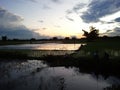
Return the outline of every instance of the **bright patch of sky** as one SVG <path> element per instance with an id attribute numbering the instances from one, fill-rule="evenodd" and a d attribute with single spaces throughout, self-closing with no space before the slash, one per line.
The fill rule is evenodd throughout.
<path id="1" fill-rule="evenodd" d="M 27 28 L 28 30 L 29 31 L 37 33 L 37 37 L 38 37 L 38 33 L 41 37 L 39 38 L 46 36 L 65 36 L 74 36 L 81 37 L 83 33 L 82 30 L 83 29 L 89 31 L 89 27 L 92 26 L 93 26 L 100 30 L 100 33 L 104 33 L 109 30 L 117 28 L 117 32 L 118 34 L 119 20 L 120 22 L 119 18 L 120 12 L 119 13 L 120 7 L 120 1 L 118 0 L 0 0 L 0 7 L 1 9 L 0 14 L 4 12 L 1 11 L 4 10 L 6 11 L 4 15 L 8 12 L 12 14 L 12 17 L 18 16 L 23 19 L 17 24 L 19 28 L 19 29 L 23 29 L 19 27 L 21 26 Z M 6 34 L 3 31 L 1 32 L 4 33 L 4 35 L 8 35 L 7 34 L 7 30 L 6 33 Z M 7 18 L 11 16 L 7 14 Z M 2 27 L 5 31 L 7 29 Z M 16 29 L 17 31 L 18 29 L 18 28 Z"/>

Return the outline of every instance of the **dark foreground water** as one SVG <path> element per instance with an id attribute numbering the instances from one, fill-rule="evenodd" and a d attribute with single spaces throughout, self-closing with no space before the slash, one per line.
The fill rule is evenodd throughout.
<path id="1" fill-rule="evenodd" d="M 112 76 L 107 77 L 109 78 L 104 79 L 102 75 L 95 75 L 94 72 L 90 74 L 88 73 L 81 73 L 79 68 L 73 67 L 63 67 L 65 66 L 59 67 L 50 67 L 46 64 L 41 61 L 35 60 L 19 61 L 15 60 L 9 61 L 3 61 L 3 59 L 0 63 L 0 90 L 120 90 L 120 79 L 116 77 Z"/>

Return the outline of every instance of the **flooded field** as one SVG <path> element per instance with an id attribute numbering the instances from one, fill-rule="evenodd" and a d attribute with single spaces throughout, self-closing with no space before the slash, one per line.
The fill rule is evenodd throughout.
<path id="1" fill-rule="evenodd" d="M 13 45 L 6 45 L 0 46 L 0 49 L 23 49 L 36 50 L 76 50 L 82 45 L 80 44 L 68 44 L 54 43 L 44 43 L 42 44 L 27 44 Z"/>
<path id="2" fill-rule="evenodd" d="M 74 53 L 74 51 L 78 49 L 79 47 L 80 49 L 81 44 L 69 44 L 53 43 L 44 43 L 42 44 L 27 44 L 11 45 L 6 45 L 0 46 L 0 51 L 1 49 L 0 53 L 0 57 L 3 57 L 7 55 L 8 58 L 11 58 L 13 56 L 18 56 L 18 58 L 22 56 L 23 57 L 27 56 L 28 57 L 40 57 L 48 55 L 64 55 Z"/>
<path id="3" fill-rule="evenodd" d="M 120 78 L 114 76 L 110 76 L 106 78 L 102 75 L 97 75 L 93 72 L 94 73 L 84 73 L 79 70 L 81 69 L 74 66 L 74 67 L 69 66 L 69 67 L 62 66 L 60 67 L 51 67 L 42 61 L 38 60 L 28 60 L 24 61 L 18 60 L 14 60 L 10 61 L 6 60 L 1 60 L 0 65 L 0 90 L 119 90 L 120 88 Z"/>

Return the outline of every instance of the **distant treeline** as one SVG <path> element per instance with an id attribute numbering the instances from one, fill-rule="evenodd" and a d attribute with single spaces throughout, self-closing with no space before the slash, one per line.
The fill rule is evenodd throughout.
<path id="1" fill-rule="evenodd" d="M 21 39 L 13 38 L 15 39 L 10 39 L 6 36 L 2 36 L 0 40 L 1 41 L 72 41 L 70 40 L 75 41 L 76 40 L 77 42 L 77 40 L 81 41 L 85 41 L 88 39 L 86 37 L 84 38 L 70 37 L 72 38 L 68 37 L 62 38 L 55 37 L 47 39 L 38 39 L 34 38 L 28 39 Z M 103 36 L 99 37 L 95 40 L 105 40 L 110 39 L 108 40 L 113 39 L 120 39 L 120 36 L 112 36 L 114 37 L 106 36 Z"/>

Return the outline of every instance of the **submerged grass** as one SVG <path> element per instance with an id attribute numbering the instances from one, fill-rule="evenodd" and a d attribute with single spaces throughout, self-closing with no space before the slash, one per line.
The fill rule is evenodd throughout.
<path id="1" fill-rule="evenodd" d="M 13 49 L 9 50 L 11 49 L 7 50 L 1 50 L 0 53 L 0 58 L 4 58 L 11 59 L 15 58 L 18 59 L 39 59 L 50 55 L 55 56 L 60 55 L 58 56 L 66 55 L 70 54 L 74 52 L 73 50 L 68 50 L 70 51 L 66 50 L 18 50 L 20 49 L 16 50 L 11 50 Z"/>

